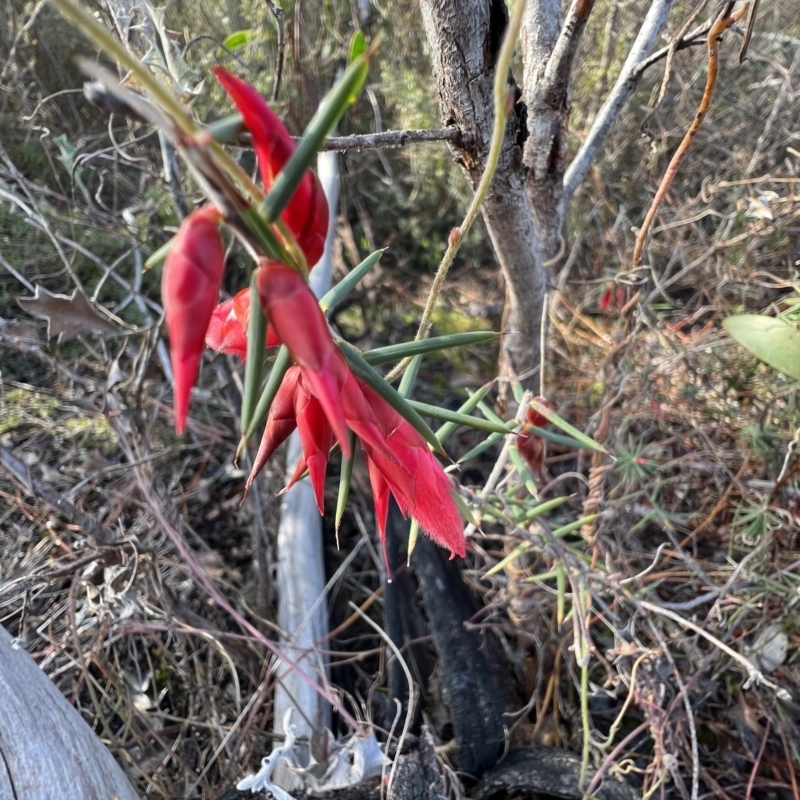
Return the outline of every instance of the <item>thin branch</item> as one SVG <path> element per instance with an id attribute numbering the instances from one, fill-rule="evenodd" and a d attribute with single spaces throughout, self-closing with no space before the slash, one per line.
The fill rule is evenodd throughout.
<path id="1" fill-rule="evenodd" d="M 568 203 L 587 171 L 607 135 L 625 105 L 636 89 L 641 75 L 640 65 L 650 52 L 675 0 L 655 0 L 651 5 L 615 84 L 597 115 L 587 136 L 565 174 L 559 211 L 562 215 Z"/>
<path id="2" fill-rule="evenodd" d="M 637 235 L 631 262 L 633 268 L 638 267 L 641 263 L 644 246 L 650 228 L 659 208 L 670 188 L 675 178 L 682 159 L 691 146 L 708 111 L 716 84 L 719 65 L 719 43 L 723 34 L 737 18 L 733 11 L 736 2 L 726 2 L 709 31 L 707 39 L 708 51 L 708 73 L 705 87 L 697 113 L 678 148 L 674 154 L 667 168 L 642 226 Z"/>
<path id="3" fill-rule="evenodd" d="M 321 150 L 344 151 L 358 151 L 393 148 L 402 148 L 409 144 L 443 141 L 450 142 L 459 147 L 465 146 L 460 129 L 454 125 L 443 129 L 390 131 L 371 134 L 329 137 L 323 146 Z"/>
<path id="4" fill-rule="evenodd" d="M 275 101 L 278 99 L 285 60 L 285 37 L 284 14 L 283 8 L 278 4 L 271 1 L 273 0 L 265 0 L 268 9 L 272 15 L 274 20 L 277 33 L 277 43 L 278 51 L 276 69 L 272 95 L 272 100 Z"/>

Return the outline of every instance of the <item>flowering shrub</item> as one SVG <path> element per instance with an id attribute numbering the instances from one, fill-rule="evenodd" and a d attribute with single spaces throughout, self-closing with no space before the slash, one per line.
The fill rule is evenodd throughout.
<path id="1" fill-rule="evenodd" d="M 465 541 L 453 486 L 422 434 L 375 390 L 353 372 L 331 333 L 319 304 L 305 279 L 306 267 L 313 268 L 323 253 L 329 218 L 327 202 L 318 178 L 306 169 L 281 212 L 277 231 L 288 254 L 300 252 L 300 263 L 291 265 L 273 257 L 259 256 L 252 290 L 244 289 L 228 302 L 217 304 L 224 268 L 224 250 L 219 228 L 223 215 L 212 205 L 204 206 L 185 219 L 166 258 L 162 287 L 174 376 L 175 425 L 178 433 L 185 429 L 191 391 L 205 346 L 244 358 L 248 354 L 254 295 L 268 322 L 263 346 L 285 345 L 295 365 L 288 369 L 270 407 L 261 444 L 248 482 L 248 486 L 277 448 L 297 428 L 304 456 L 289 482 L 290 486 L 308 470 L 319 510 L 323 512 L 323 492 L 329 454 L 335 440 L 346 458 L 352 457 L 351 433 L 362 443 L 374 495 L 381 541 L 385 541 L 389 499 L 392 494 L 404 515 L 413 517 L 430 537 L 454 555 L 465 556 Z M 213 71 L 239 111 L 252 139 L 265 189 L 270 187 L 295 151 L 294 140 L 260 94 L 252 87 L 218 67 Z"/>

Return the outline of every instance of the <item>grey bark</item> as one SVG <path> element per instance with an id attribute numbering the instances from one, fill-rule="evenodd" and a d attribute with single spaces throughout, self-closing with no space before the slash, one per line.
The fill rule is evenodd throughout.
<path id="1" fill-rule="evenodd" d="M 421 0 L 422 19 L 439 92 L 441 116 L 444 126 L 457 125 L 464 135 L 464 146 L 450 145 L 472 188 L 477 186 L 485 169 L 494 120 L 493 88 L 495 59 L 508 20 L 504 2 L 479 0 L 455 3 L 450 0 Z M 522 150 L 517 142 L 518 122 L 512 114 L 497 169 L 482 209 L 482 215 L 508 287 L 507 335 L 504 339 L 504 355 L 509 365 L 527 387 L 535 388 L 540 357 L 539 342 L 545 278 L 522 166 Z"/>
<path id="2" fill-rule="evenodd" d="M 23 800 L 138 800 L 137 795 L 121 768 L 84 721 L 22 648 L 16 648 L 9 633 L 0 626 L 0 798 Z"/>

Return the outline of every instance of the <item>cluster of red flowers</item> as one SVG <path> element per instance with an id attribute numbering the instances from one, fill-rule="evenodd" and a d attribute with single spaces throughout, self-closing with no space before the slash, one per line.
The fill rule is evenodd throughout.
<path id="1" fill-rule="evenodd" d="M 342 353 L 333 341 L 319 303 L 298 271 L 280 262 L 261 258 L 255 275 L 258 294 L 269 323 L 266 346 L 285 344 L 296 364 L 287 373 L 269 412 L 266 428 L 248 485 L 275 450 L 297 427 L 305 456 L 290 481 L 290 486 L 308 469 L 320 512 L 329 451 L 336 439 L 346 457 L 352 456 L 348 430 L 358 437 L 364 451 L 375 500 L 379 531 L 384 541 L 390 492 L 405 515 L 415 517 L 423 531 L 456 556 L 466 554 L 462 526 L 450 481 L 420 433 L 379 395 L 352 374 Z M 224 268 L 224 250 L 219 230 L 220 215 L 214 207 L 206 206 L 192 213 L 183 223 L 173 243 L 164 268 L 162 293 L 171 350 L 176 428 L 181 433 L 185 428 L 191 389 L 196 381 L 204 345 L 245 358 L 251 293 L 246 289 L 225 303 L 217 304 Z M 257 90 L 217 67 L 216 76 L 233 101 L 250 131 L 264 185 L 268 188 L 294 151 L 294 141 Z M 317 176 L 308 171 L 281 216 L 312 268 L 323 253 L 328 224 L 328 206 Z"/>

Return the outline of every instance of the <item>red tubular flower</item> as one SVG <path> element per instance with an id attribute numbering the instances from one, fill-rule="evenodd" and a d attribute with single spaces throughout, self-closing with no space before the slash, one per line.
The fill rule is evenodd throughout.
<path id="1" fill-rule="evenodd" d="M 529 466 L 537 476 L 541 476 L 544 459 L 546 455 L 546 442 L 529 428 L 534 427 L 543 427 L 548 421 L 546 417 L 531 406 L 526 412 L 526 420 L 516 442 L 518 450 Z M 532 400 L 548 407 L 549 403 L 546 398 L 539 396 Z"/>
<path id="2" fill-rule="evenodd" d="M 196 381 L 205 340 L 205 335 L 217 301 L 224 270 L 224 249 L 217 225 L 220 213 L 212 206 L 206 206 L 195 211 L 183 221 L 167 257 L 162 277 L 162 297 L 170 343 L 175 411 L 175 426 L 178 433 L 184 432 L 191 390 Z"/>
<path id="3" fill-rule="evenodd" d="M 296 365 L 289 368 L 270 408 L 264 433 L 249 476 L 246 483 L 246 490 L 250 487 L 255 478 L 275 451 L 291 434 L 297 426 L 297 421 L 295 411 L 295 397 L 300 377 L 300 369 Z"/>
<path id="4" fill-rule="evenodd" d="M 295 143 L 283 124 L 257 90 L 220 67 L 214 67 L 214 73 L 242 116 L 246 127 L 250 131 L 264 185 L 268 188 L 294 152 Z M 329 219 L 327 200 L 317 177 L 310 170 L 302 179 L 293 196 L 281 214 L 282 219 L 291 230 L 311 269 L 323 254 Z"/>
<path id="5" fill-rule="evenodd" d="M 333 442 L 333 431 L 319 402 L 305 386 L 302 374 L 295 390 L 294 408 L 300 440 L 304 456 L 298 464 L 294 474 L 286 485 L 287 490 L 308 470 L 314 492 L 316 503 L 320 514 L 324 514 L 324 487 L 329 453 Z"/>
<path id="6" fill-rule="evenodd" d="M 385 541 L 385 490 L 381 482 L 372 480 L 373 475 L 376 470 L 391 490 L 402 512 L 416 519 L 422 530 L 441 546 L 450 550 L 451 557 L 466 555 L 461 516 L 452 496 L 453 488 L 450 480 L 423 438 L 402 416 L 365 384 L 357 381 L 368 404 L 374 410 L 386 445 L 394 458 L 388 458 L 384 448 L 376 449 L 362 439 L 362 445 L 374 469 L 370 468 L 370 472 L 379 521 L 383 517 L 384 527 L 380 530 L 381 540 Z"/>
<path id="7" fill-rule="evenodd" d="M 313 293 L 296 271 L 278 262 L 271 262 L 264 259 L 258 269 L 256 279 L 260 298 L 266 314 L 278 337 L 288 348 L 290 353 L 303 372 L 304 384 L 319 402 L 346 456 L 351 456 L 341 396 L 341 389 L 349 372 L 341 353 L 333 342 L 323 314 Z"/>
<path id="8" fill-rule="evenodd" d="M 247 349 L 247 330 L 249 321 L 250 301 L 250 289 L 246 288 L 237 293 L 233 298 L 220 304 L 215 308 L 207 331 L 205 340 L 206 346 L 219 352 L 239 357 L 244 362 Z M 268 348 L 275 347 L 281 344 L 273 328 L 268 326 L 265 346 Z"/>

